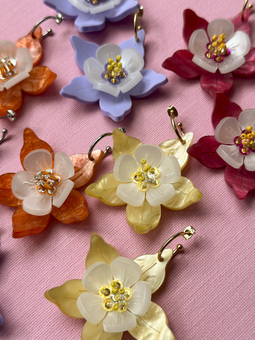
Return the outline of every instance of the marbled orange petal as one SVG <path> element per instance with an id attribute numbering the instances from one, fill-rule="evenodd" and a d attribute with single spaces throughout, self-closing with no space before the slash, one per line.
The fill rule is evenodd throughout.
<path id="1" fill-rule="evenodd" d="M 57 75 L 51 71 L 48 67 L 44 66 L 35 66 L 30 73 L 30 77 L 24 80 L 19 84 L 21 90 L 31 95 L 38 95 L 42 93 L 52 84 L 55 79 Z"/>
<path id="2" fill-rule="evenodd" d="M 27 213 L 21 207 L 17 209 L 13 215 L 12 219 L 13 223 L 13 238 L 20 238 L 31 235 L 37 234 L 41 232 L 48 226 L 50 219 L 50 214 L 43 216 L 37 216 L 31 215 Z"/>
<path id="3" fill-rule="evenodd" d="M 20 153 L 20 157 L 21 163 L 23 167 L 24 160 L 27 154 L 34 150 L 39 149 L 45 149 L 49 151 L 52 155 L 52 157 L 54 157 L 54 153 L 53 150 L 49 144 L 42 140 L 37 137 L 37 136 L 31 129 L 27 128 L 24 131 L 24 143 Z"/>
<path id="4" fill-rule="evenodd" d="M 56 219 L 65 224 L 69 224 L 85 220 L 88 216 L 89 213 L 87 207 L 87 203 L 84 197 L 81 193 L 74 189 L 73 189 L 69 195 L 66 200 L 60 208 L 56 208 L 54 205 L 52 208 L 52 214 Z"/>
<path id="5" fill-rule="evenodd" d="M 5 116 L 7 112 L 7 110 L 13 110 L 15 111 L 19 109 L 22 105 L 22 94 L 19 85 L 19 83 L 8 90 L 4 89 L 3 91 L 0 91 L 0 116 Z"/>
<path id="6" fill-rule="evenodd" d="M 75 170 L 75 174 L 71 179 L 74 183 L 74 188 L 80 188 L 84 186 L 89 184 L 92 179 L 94 175 L 96 166 L 100 163 L 104 156 L 104 152 L 100 150 L 96 150 L 92 152 L 91 156 L 93 157 L 93 162 L 89 159 L 87 154 L 76 154 L 72 155 L 69 157 L 73 164 Z"/>
<path id="7" fill-rule="evenodd" d="M 27 36 L 21 38 L 16 42 L 16 46 L 19 47 L 24 47 L 28 49 L 32 57 L 33 61 L 33 65 L 37 65 L 41 61 L 43 52 L 41 43 L 42 37 L 42 31 L 41 26 L 37 27 L 32 37 L 31 31 Z"/>
<path id="8" fill-rule="evenodd" d="M 7 173 L 0 176 L 0 204 L 11 207 L 18 207 L 21 203 L 21 201 L 16 198 L 13 194 L 11 188 L 11 183 L 15 173 Z"/>

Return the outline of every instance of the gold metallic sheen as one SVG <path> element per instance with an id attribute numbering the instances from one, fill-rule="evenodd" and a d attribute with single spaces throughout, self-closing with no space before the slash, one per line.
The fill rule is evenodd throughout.
<path id="1" fill-rule="evenodd" d="M 138 139 L 125 135 L 125 133 L 121 131 L 117 128 L 116 130 L 115 128 L 112 134 L 113 140 L 113 148 L 112 153 L 114 161 L 121 155 L 124 154 L 129 154 L 133 155 L 136 148 L 142 144 Z"/>
<path id="2" fill-rule="evenodd" d="M 81 340 L 121 340 L 123 333 L 124 332 L 118 333 L 108 333 L 103 330 L 102 321 L 97 325 L 92 324 L 87 321 L 86 322 L 83 329 L 81 337 Z"/>

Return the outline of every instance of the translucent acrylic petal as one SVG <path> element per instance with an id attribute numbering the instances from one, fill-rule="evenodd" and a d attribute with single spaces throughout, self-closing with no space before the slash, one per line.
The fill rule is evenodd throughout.
<path id="1" fill-rule="evenodd" d="M 114 312 L 108 313 L 103 321 L 103 327 L 105 332 L 114 333 L 122 332 L 130 330 L 136 327 L 136 317 L 131 313 L 127 311 L 123 312 Z"/>
<path id="2" fill-rule="evenodd" d="M 217 65 L 215 61 L 211 59 L 209 59 L 204 56 L 200 56 L 194 55 L 193 59 L 192 60 L 195 64 L 207 71 L 211 73 L 215 73 L 217 69 Z"/>
<path id="3" fill-rule="evenodd" d="M 103 298 L 98 295 L 91 293 L 87 292 L 84 292 L 78 297 L 77 302 L 77 306 L 82 316 L 89 322 L 93 324 L 98 324 L 104 317 L 106 313 L 102 306 Z"/>
<path id="4" fill-rule="evenodd" d="M 117 45 L 109 43 L 110 44 L 105 44 L 98 48 L 96 55 L 97 58 L 100 63 L 104 66 L 108 63 L 109 58 L 115 59 L 117 55 L 121 55 L 121 48 Z"/>
<path id="5" fill-rule="evenodd" d="M 112 274 L 115 280 L 120 280 L 123 284 L 124 287 L 132 287 L 133 284 L 137 282 L 142 274 L 142 270 L 140 266 L 135 262 L 132 260 L 128 258 L 122 257 L 116 257 L 111 264 L 111 268 Z"/>
<path id="6" fill-rule="evenodd" d="M 240 126 L 236 118 L 230 117 L 225 117 L 220 121 L 215 130 L 215 137 L 218 142 L 226 144 L 232 144 L 234 143 L 234 139 L 235 137 L 240 135 L 241 131 Z"/>
<path id="7" fill-rule="evenodd" d="M 232 167 L 236 169 L 240 168 L 242 165 L 244 156 L 239 152 L 239 148 L 235 145 L 220 145 L 216 151 L 219 156 L 228 164 Z"/>
<path id="8" fill-rule="evenodd" d="M 84 71 L 85 75 L 89 82 L 90 82 L 93 84 L 94 84 L 98 82 L 102 82 L 102 74 L 104 71 L 104 67 L 99 61 L 94 58 L 91 57 L 86 60 L 84 64 Z"/>
<path id="9" fill-rule="evenodd" d="M 85 13 L 89 13 L 90 9 L 90 7 L 88 3 L 83 0 L 68 0 L 74 7 Z"/>
<path id="10" fill-rule="evenodd" d="M 82 283 L 86 290 L 93 293 L 98 293 L 100 288 L 104 285 L 109 285 L 112 280 L 112 275 L 110 267 L 105 263 L 103 262 L 96 262 L 88 268 L 83 276 L 82 281 Z"/>
<path id="11" fill-rule="evenodd" d="M 237 69 L 245 63 L 245 58 L 241 56 L 242 57 L 236 57 L 232 55 L 228 56 L 230 57 L 225 58 L 225 60 L 217 65 L 221 74 L 226 74 L 231 72 Z"/>
<path id="12" fill-rule="evenodd" d="M 134 155 L 136 160 L 139 165 L 142 159 L 146 159 L 147 163 L 151 166 L 153 167 L 157 167 L 160 163 L 163 157 L 163 153 L 161 149 L 158 146 L 149 144 L 143 144 L 137 148 Z"/>
<path id="13" fill-rule="evenodd" d="M 157 206 L 167 201 L 174 196 L 176 192 L 172 184 L 169 184 L 161 183 L 159 187 L 154 188 L 150 188 L 146 193 L 146 199 L 151 207 L 156 206 Z"/>
<path id="14" fill-rule="evenodd" d="M 212 35 L 217 35 L 218 37 L 218 39 L 221 34 L 225 34 L 225 41 L 228 41 L 232 36 L 234 32 L 234 25 L 229 21 L 225 19 L 219 18 L 220 19 L 216 19 L 210 22 L 207 29 L 208 35 L 210 39 L 214 36 Z"/>
<path id="15" fill-rule="evenodd" d="M 160 171 L 160 183 L 174 183 L 178 182 L 181 176 L 181 169 L 178 160 L 173 156 L 165 156 L 158 167 Z"/>
<path id="16" fill-rule="evenodd" d="M 145 192 L 141 191 L 140 191 L 135 183 L 125 183 L 127 184 L 122 184 L 118 185 L 117 189 L 116 194 L 120 199 L 126 203 L 131 205 L 132 206 L 138 207 L 142 205 L 145 198 Z"/>
<path id="17" fill-rule="evenodd" d="M 132 182 L 132 174 L 138 170 L 138 166 L 135 160 L 132 156 L 128 154 L 124 154 L 124 155 L 119 156 L 115 162 L 113 172 L 114 176 L 118 181 L 123 182 Z"/>
<path id="18" fill-rule="evenodd" d="M 26 197 L 27 197 L 35 193 L 36 193 L 36 187 L 34 182 L 33 181 L 33 176 L 30 172 L 24 171 L 20 171 L 15 174 L 12 180 L 12 191 L 14 196 L 19 199 L 22 200 Z"/>
<path id="19" fill-rule="evenodd" d="M 133 293 L 132 297 L 130 301 L 128 301 L 128 310 L 129 310 L 134 314 L 139 316 L 143 316 L 147 311 L 150 305 L 151 301 L 151 287 L 149 283 L 142 281 L 138 281 L 132 288 L 132 293 Z"/>
<path id="20" fill-rule="evenodd" d="M 10 58 L 14 58 L 15 60 L 17 48 L 15 44 L 12 42 L 7 40 L 3 40 L 1 41 L 0 42 L 0 58 L 3 58 L 7 56 Z"/>
<path id="21" fill-rule="evenodd" d="M 247 126 L 252 126 L 254 131 L 255 129 L 255 109 L 247 109 L 243 111 L 239 114 L 238 121 L 240 125 L 242 130 L 246 129 Z"/>
<path id="22" fill-rule="evenodd" d="M 52 209 L 52 197 L 46 194 L 44 194 L 36 193 L 36 194 L 26 197 L 23 201 L 23 210 L 29 214 L 37 216 L 44 216 L 50 213 Z"/>
<path id="23" fill-rule="evenodd" d="M 129 91 L 135 87 L 143 78 L 142 74 L 140 72 L 136 72 L 129 75 L 128 75 L 126 79 L 122 79 L 124 80 L 119 83 L 119 88 L 122 93 L 125 93 Z"/>
<path id="24" fill-rule="evenodd" d="M 68 179 L 64 181 L 57 187 L 57 191 L 56 193 L 53 197 L 53 205 L 59 208 L 61 207 L 69 195 L 72 189 L 73 189 L 74 183 Z"/>
<path id="25" fill-rule="evenodd" d="M 130 48 L 125 48 L 121 53 L 121 60 L 123 67 L 128 73 L 129 74 L 138 71 L 142 70 L 144 66 L 144 60 L 142 56 L 136 49 Z"/>
<path id="26" fill-rule="evenodd" d="M 101 91 L 111 95 L 115 97 L 119 97 L 118 96 L 120 92 L 120 89 L 118 85 L 119 84 L 115 85 L 110 84 L 107 80 L 101 80 L 101 82 L 97 82 L 93 84 L 93 89 Z"/>
<path id="27" fill-rule="evenodd" d="M 47 168 L 52 168 L 52 158 L 51 154 L 48 150 L 44 149 L 37 149 L 32 151 L 25 157 L 24 162 L 24 168 L 34 174 Z"/>
<path id="28" fill-rule="evenodd" d="M 232 37 L 229 41 L 227 41 L 226 45 L 231 51 L 231 56 L 237 58 L 241 56 L 245 56 L 250 51 L 251 45 L 250 39 L 248 35 L 245 32 L 241 31 L 236 31 Z M 227 57 L 226 60 L 228 59 Z"/>
<path id="29" fill-rule="evenodd" d="M 55 154 L 54 159 L 54 170 L 55 170 L 57 174 L 61 175 L 63 179 L 72 178 L 70 177 L 74 176 L 74 167 L 71 161 L 67 155 L 63 152 L 59 152 Z"/>
<path id="30" fill-rule="evenodd" d="M 189 42 L 189 49 L 191 53 L 195 55 L 204 56 L 207 49 L 206 47 L 209 41 L 208 42 L 208 37 L 206 33 L 203 29 L 198 29 L 200 30 L 196 30 L 191 34 Z"/>
<path id="31" fill-rule="evenodd" d="M 244 159 L 244 165 L 246 169 L 246 170 L 251 171 L 255 171 L 255 154 L 254 152 L 250 152 L 250 154 L 245 156 Z"/>

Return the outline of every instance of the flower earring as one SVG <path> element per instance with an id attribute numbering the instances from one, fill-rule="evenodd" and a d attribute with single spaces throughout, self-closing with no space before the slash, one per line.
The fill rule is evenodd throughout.
<path id="1" fill-rule="evenodd" d="M 50 71 L 49 67 L 43 66 L 37 66 L 42 58 L 42 49 L 41 40 L 52 33 L 51 29 L 42 36 L 42 31 L 39 25 L 46 20 L 50 18 L 54 18 L 57 24 L 61 23 L 63 17 L 59 13 L 56 17 L 47 17 L 38 22 L 27 36 L 20 39 L 16 43 L 6 40 L 0 41 L 0 116 L 5 115 L 6 111 L 10 110 L 17 111 L 22 105 L 22 92 L 34 95 L 38 95 L 44 92 L 52 83 L 56 79 L 56 74 Z"/>
<path id="2" fill-rule="evenodd" d="M 163 339 L 174 340 L 175 338 L 168 326 L 167 316 L 161 307 L 151 301 L 151 294 L 158 290 L 164 281 L 166 266 L 174 255 L 182 249 L 182 245 L 178 245 L 176 250 L 164 249 L 176 237 L 181 236 L 188 240 L 196 231 L 190 226 L 180 233 L 174 235 L 163 246 L 158 253 L 150 255 L 143 255 L 133 260 L 120 256 L 119 251 L 106 242 L 98 234 L 92 234 L 90 248 L 86 258 L 86 271 L 81 280 L 75 279 L 66 282 L 61 286 L 53 288 L 44 294 L 47 299 L 57 305 L 64 314 L 77 319 L 87 319 L 83 329 L 81 339 L 93 338 L 122 339 L 123 332 L 127 331 L 136 339 L 142 340 L 148 337 L 154 339 Z"/>
<path id="3" fill-rule="evenodd" d="M 75 51 L 76 62 L 85 75 L 74 78 L 71 83 L 63 88 L 60 93 L 62 96 L 73 99 L 85 103 L 94 103 L 98 102 L 103 114 L 115 121 L 121 121 L 131 110 L 132 104 L 131 97 L 142 98 L 149 95 L 155 90 L 167 82 L 167 78 L 163 74 L 159 74 L 151 70 L 143 69 L 144 65 L 144 52 L 143 43 L 145 34 L 143 30 L 137 31 L 142 27 L 137 25 L 137 19 L 142 16 L 142 8 L 135 15 L 135 36 L 129 40 L 122 42 L 119 46 L 114 44 L 107 44 L 100 46 L 94 43 L 87 42 L 76 36 L 71 37 L 71 42 Z"/>
<path id="4" fill-rule="evenodd" d="M 173 56 L 166 59 L 163 63 L 163 67 L 174 72 L 181 77 L 185 79 L 191 79 L 200 78 L 200 82 L 203 89 L 213 96 L 218 93 L 226 93 L 232 88 L 233 82 L 233 75 L 246 78 L 255 76 L 254 59 L 254 54 L 255 48 L 251 48 L 249 33 L 250 30 L 248 21 L 250 12 L 252 5 L 248 6 L 248 0 L 246 0 L 242 12 L 236 17 L 230 20 L 222 19 L 216 19 L 209 23 L 204 19 L 196 15 L 192 10 L 188 9 L 184 11 L 184 26 L 183 33 L 184 39 L 189 49 L 175 52 Z"/>
<path id="5" fill-rule="evenodd" d="M 190 180 L 181 176 L 181 170 L 186 166 L 188 159 L 187 148 L 192 144 L 193 136 L 192 132 L 184 134 L 181 123 L 177 127 L 173 118 L 178 116 L 177 110 L 173 107 L 169 107 L 168 112 L 173 126 L 177 134 L 178 139 L 165 141 L 158 146 L 150 144 L 143 144 L 137 139 L 126 135 L 118 129 L 114 130 L 112 135 L 113 139 L 113 148 L 112 152 L 115 163 L 112 173 L 105 174 L 96 182 L 89 185 L 85 191 L 88 195 L 99 199 L 104 203 L 113 206 L 120 206 L 127 205 L 126 210 L 126 216 L 128 224 L 139 234 L 146 233 L 155 228 L 159 224 L 161 216 L 161 205 L 172 210 L 181 210 L 200 200 L 202 196 L 201 192 L 195 188 Z M 178 128 L 181 129 L 179 133 Z"/>

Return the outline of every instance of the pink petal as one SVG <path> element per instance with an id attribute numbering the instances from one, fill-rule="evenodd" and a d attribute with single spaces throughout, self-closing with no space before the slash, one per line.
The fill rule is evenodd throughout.
<path id="1" fill-rule="evenodd" d="M 251 12 L 249 9 L 246 9 L 244 13 L 243 19 L 242 17 L 242 13 L 241 11 L 238 15 L 231 19 L 229 20 L 233 23 L 235 31 L 240 30 L 248 34 L 250 33 L 250 29 L 248 21 L 249 17 L 249 16 Z"/>
<path id="2" fill-rule="evenodd" d="M 214 109 L 212 115 L 212 122 L 214 129 L 222 119 L 228 116 L 233 117 L 237 119 L 242 110 L 236 103 L 230 101 L 226 95 L 222 94 L 217 94 Z"/>
<path id="3" fill-rule="evenodd" d="M 227 184 L 233 189 L 236 196 L 240 200 L 245 198 L 249 192 L 255 190 L 255 172 L 250 172 L 246 170 L 244 166 L 238 169 L 235 169 L 229 166 L 227 166 L 225 170 L 225 179 Z"/>
<path id="4" fill-rule="evenodd" d="M 226 74 L 222 74 L 217 71 L 215 74 L 210 73 L 206 72 L 203 72 L 200 79 L 201 87 L 206 91 L 213 97 L 217 94 L 220 93 L 225 93 L 229 91 L 232 87 L 233 83 L 233 77 L 231 73 Z"/>
<path id="5" fill-rule="evenodd" d="M 240 67 L 237 70 L 233 71 L 234 74 L 240 77 L 246 78 L 255 76 L 255 49 L 254 47 L 250 49 L 250 51 L 245 57 L 246 62 Z"/>
<path id="6" fill-rule="evenodd" d="M 184 12 L 184 21 L 183 36 L 187 46 L 191 35 L 193 32 L 194 31 L 198 29 L 202 29 L 207 30 L 208 22 L 204 19 L 196 15 L 196 13 L 190 9 L 186 9 Z"/>

